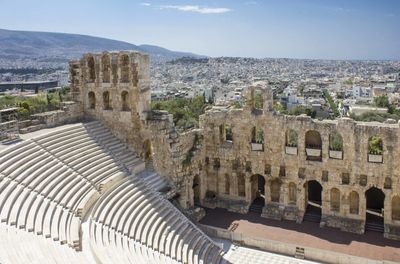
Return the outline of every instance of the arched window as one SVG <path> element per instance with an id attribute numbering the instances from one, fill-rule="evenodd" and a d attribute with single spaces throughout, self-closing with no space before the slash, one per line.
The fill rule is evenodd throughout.
<path id="1" fill-rule="evenodd" d="M 285 141 L 286 146 L 291 147 L 297 147 L 298 145 L 298 135 L 296 131 L 292 129 L 290 129 L 286 131 L 286 143 Z"/>
<path id="2" fill-rule="evenodd" d="M 311 131 L 307 131 L 305 137 L 305 142 L 306 148 L 315 149 L 322 149 L 322 142 L 321 137 L 319 132 L 314 130 L 309 130 Z"/>
<path id="3" fill-rule="evenodd" d="M 225 174 L 225 194 L 229 195 L 230 191 L 230 179 L 229 174 Z"/>
<path id="4" fill-rule="evenodd" d="M 281 181 L 278 179 L 273 179 L 270 184 L 271 194 L 271 201 L 274 202 L 279 202 L 280 200 L 280 195 Z"/>
<path id="5" fill-rule="evenodd" d="M 252 136 L 251 143 L 255 143 L 262 144 L 264 143 L 264 133 L 263 129 L 255 127 L 253 127 L 252 130 Z"/>
<path id="6" fill-rule="evenodd" d="M 91 91 L 91 92 L 88 93 L 88 103 L 89 109 L 95 109 L 96 102 L 95 93 Z"/>
<path id="7" fill-rule="evenodd" d="M 112 110 L 111 106 L 111 102 L 110 95 L 108 91 L 104 91 L 106 92 L 103 92 L 103 109 L 106 110 Z"/>
<path id="8" fill-rule="evenodd" d="M 108 54 L 104 54 L 102 57 L 102 81 L 105 83 L 109 83 L 110 81 L 110 73 L 111 69 L 110 56 Z"/>
<path id="9" fill-rule="evenodd" d="M 89 56 L 87 60 L 88 74 L 88 81 L 90 82 L 94 82 L 96 78 L 95 71 L 95 62 L 93 56 Z"/>
<path id="10" fill-rule="evenodd" d="M 339 212 L 340 210 L 340 191 L 336 188 L 332 188 L 330 192 L 330 197 L 331 211 L 334 211 Z"/>
<path id="11" fill-rule="evenodd" d="M 368 145 L 369 154 L 378 155 L 382 155 L 383 153 L 383 142 L 380 136 L 371 136 L 373 137 L 369 138 Z"/>
<path id="12" fill-rule="evenodd" d="M 349 196 L 350 208 L 350 213 L 353 214 L 359 214 L 359 195 L 356 191 L 352 191 Z"/>
<path id="13" fill-rule="evenodd" d="M 122 111 L 130 111 L 129 102 L 129 98 L 128 94 L 129 95 L 127 91 L 123 91 L 121 94 L 122 107 Z"/>
<path id="14" fill-rule="evenodd" d="M 238 175 L 238 195 L 242 197 L 246 196 L 245 195 L 245 178 L 244 174 L 240 173 Z"/>
<path id="15" fill-rule="evenodd" d="M 395 220 L 400 220 L 400 196 L 394 196 L 392 199 L 392 219 Z"/>
<path id="16" fill-rule="evenodd" d="M 339 133 L 335 132 L 334 132 L 330 134 L 329 139 L 329 149 L 335 151 L 342 151 L 343 149 L 343 141 L 342 137 Z"/>
<path id="17" fill-rule="evenodd" d="M 129 56 L 125 54 L 120 56 L 120 67 L 121 75 L 120 82 L 124 83 L 128 83 L 129 81 Z"/>
<path id="18" fill-rule="evenodd" d="M 296 193 L 296 184 L 292 182 L 290 183 L 289 184 L 289 202 L 291 203 L 295 203 L 297 199 L 296 196 L 297 196 Z"/>

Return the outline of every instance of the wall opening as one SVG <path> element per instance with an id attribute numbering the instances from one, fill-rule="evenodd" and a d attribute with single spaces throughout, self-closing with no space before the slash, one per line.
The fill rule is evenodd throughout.
<path id="1" fill-rule="evenodd" d="M 392 220 L 400 220 L 400 196 L 394 196 L 392 199 Z"/>
<path id="2" fill-rule="evenodd" d="M 319 182 L 315 180 L 310 180 L 312 181 L 309 181 L 304 184 L 305 190 L 305 205 L 306 211 L 302 221 L 305 221 L 318 223 L 321 221 L 322 203 L 322 186 Z"/>
<path id="3" fill-rule="evenodd" d="M 381 232 L 383 232 L 383 223 L 384 205 L 385 195 L 382 190 L 375 187 L 372 187 L 365 192 L 366 200 L 366 230 L 367 230 L 372 226 L 374 227 L 381 226 Z M 374 229 L 372 230 L 376 231 L 378 230 Z"/>
<path id="4" fill-rule="evenodd" d="M 278 202 L 280 201 L 280 197 L 281 181 L 281 180 L 276 178 L 272 180 L 271 180 L 270 184 L 271 196 L 271 202 Z"/>
<path id="5" fill-rule="evenodd" d="M 94 58 L 93 56 L 89 56 L 87 60 L 88 74 L 88 82 L 94 82 L 96 78 L 95 69 L 95 63 Z"/>
<path id="6" fill-rule="evenodd" d="M 289 203 L 294 204 L 296 203 L 297 197 L 297 191 L 296 184 L 292 182 L 290 183 L 289 184 Z"/>
<path id="7" fill-rule="evenodd" d="M 198 174 L 196 174 L 193 180 L 193 186 L 192 184 L 194 199 L 194 203 L 195 205 L 199 205 L 200 203 L 200 178 Z"/>
<path id="8" fill-rule="evenodd" d="M 340 212 L 340 193 L 339 189 L 335 188 L 332 188 L 330 191 L 330 207 L 331 211 L 336 212 Z"/>
<path id="9" fill-rule="evenodd" d="M 224 193 L 227 195 L 231 194 L 230 193 L 230 178 L 229 174 L 226 173 L 224 179 L 225 177 L 224 181 L 225 179 Z"/>
<path id="10" fill-rule="evenodd" d="M 110 93 L 108 91 L 104 91 L 106 92 L 103 92 L 103 109 L 106 110 L 112 110 L 111 106 L 111 102 Z"/>
<path id="11" fill-rule="evenodd" d="M 121 94 L 121 100 L 122 106 L 121 110 L 124 111 L 130 111 L 129 102 L 129 93 L 127 91 L 123 91 Z"/>
<path id="12" fill-rule="evenodd" d="M 111 64 L 110 60 L 110 56 L 108 54 L 104 54 L 102 57 L 102 82 L 107 83 L 111 82 L 110 81 Z"/>
<path id="13" fill-rule="evenodd" d="M 317 161 L 321 161 L 322 159 L 322 140 L 319 132 L 314 130 L 311 130 L 306 132 L 305 139 L 306 152 L 307 156 L 307 160 Z"/>
<path id="14" fill-rule="evenodd" d="M 356 191 L 352 191 L 349 196 L 350 208 L 350 213 L 353 214 L 359 214 L 359 195 Z"/>
<path id="15" fill-rule="evenodd" d="M 245 197 L 245 177 L 243 173 L 239 173 L 238 176 L 238 195 L 241 197 Z"/>
<path id="16" fill-rule="evenodd" d="M 121 55 L 120 60 L 120 71 L 121 75 L 120 80 L 121 83 L 129 83 L 129 64 L 130 60 L 128 55 L 124 54 L 125 55 Z"/>
<path id="17" fill-rule="evenodd" d="M 95 109 L 96 103 L 95 93 L 91 91 L 91 92 L 88 93 L 88 108 L 91 109 Z"/>

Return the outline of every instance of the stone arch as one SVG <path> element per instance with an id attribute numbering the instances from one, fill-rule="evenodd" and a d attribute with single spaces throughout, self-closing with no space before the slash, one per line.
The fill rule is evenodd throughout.
<path id="1" fill-rule="evenodd" d="M 91 90 L 88 94 L 88 108 L 91 109 L 95 109 L 96 104 L 96 100 L 95 93 L 92 91 Z"/>
<path id="2" fill-rule="evenodd" d="M 111 105 L 111 100 L 109 91 L 104 91 L 103 94 L 103 109 L 106 110 L 112 110 Z"/>
<path id="3" fill-rule="evenodd" d="M 130 59 L 128 55 L 126 54 L 124 54 L 120 56 L 120 75 L 121 73 L 120 82 L 123 83 L 129 83 L 130 79 L 129 69 Z"/>
<path id="4" fill-rule="evenodd" d="M 339 189 L 335 188 L 332 188 L 330 191 L 330 207 L 331 211 L 338 212 L 340 211 L 340 193 Z"/>
<path id="5" fill-rule="evenodd" d="M 375 187 L 371 187 L 365 192 L 366 202 L 366 222 L 369 222 L 378 224 L 383 225 L 383 219 L 384 207 L 385 195 L 383 191 L 382 190 Z"/>
<path id="6" fill-rule="evenodd" d="M 354 191 L 352 191 L 349 196 L 350 214 L 359 214 L 359 196 L 358 192 Z"/>
<path id="7" fill-rule="evenodd" d="M 400 196 L 397 195 L 392 198 L 392 220 L 400 220 Z"/>
<path id="8" fill-rule="evenodd" d="M 322 141 L 321 136 L 319 132 L 315 130 L 310 130 L 306 132 L 305 137 L 305 142 L 306 148 L 315 149 L 322 149 Z"/>
<path id="9" fill-rule="evenodd" d="M 129 93 L 127 91 L 123 91 L 121 94 L 121 103 L 122 105 L 121 110 L 124 111 L 130 111 L 129 102 Z"/>
<path id="10" fill-rule="evenodd" d="M 255 126 L 252 128 L 251 137 L 251 143 L 255 143 L 262 144 L 264 143 L 264 132 L 262 128 L 256 127 Z"/>
<path id="11" fill-rule="evenodd" d="M 111 63 L 109 54 L 105 53 L 107 54 L 103 54 L 101 61 L 102 63 L 102 82 L 107 83 L 109 83 L 111 78 Z"/>
<path id="12" fill-rule="evenodd" d="M 384 183 L 384 189 L 391 189 L 392 187 L 392 179 L 390 177 L 386 177 Z"/>
<path id="13" fill-rule="evenodd" d="M 297 188 L 295 183 L 291 182 L 289 184 L 289 202 L 292 203 L 296 203 L 297 199 Z"/>
<path id="14" fill-rule="evenodd" d="M 224 178 L 225 185 L 224 186 L 224 193 L 227 195 L 231 194 L 230 193 L 230 177 L 228 173 L 225 173 Z"/>
<path id="15" fill-rule="evenodd" d="M 280 194 L 281 184 L 281 180 L 277 178 L 276 178 L 272 180 L 271 179 L 270 184 L 271 202 L 279 202 L 280 200 Z"/>
<path id="16" fill-rule="evenodd" d="M 243 173 L 239 173 L 238 176 L 238 181 L 237 179 L 238 185 L 238 195 L 242 197 L 245 197 L 246 193 L 245 192 L 245 175 Z"/>
<path id="17" fill-rule="evenodd" d="M 91 54 L 87 59 L 88 76 L 88 82 L 94 82 L 96 78 L 95 69 L 95 61 L 93 56 Z"/>
<path id="18" fill-rule="evenodd" d="M 200 189 L 201 185 L 200 178 L 198 174 L 196 174 L 193 179 L 193 183 L 192 187 L 193 191 L 194 204 L 200 204 Z"/>
<path id="19" fill-rule="evenodd" d="M 343 151 L 343 139 L 341 135 L 341 134 L 336 131 L 335 131 L 329 135 L 329 150 L 338 151 Z"/>
<path id="20" fill-rule="evenodd" d="M 382 138 L 378 135 L 373 135 L 375 136 L 370 137 L 368 141 L 368 152 L 369 154 L 378 155 L 382 155 L 383 153 L 383 142 Z"/>
<path id="21" fill-rule="evenodd" d="M 285 145 L 289 147 L 297 147 L 298 145 L 298 134 L 295 130 L 291 129 L 288 129 L 286 132 L 286 140 Z"/>

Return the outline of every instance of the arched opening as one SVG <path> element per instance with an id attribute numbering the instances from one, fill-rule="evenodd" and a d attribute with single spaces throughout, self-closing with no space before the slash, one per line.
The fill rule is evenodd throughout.
<path id="1" fill-rule="evenodd" d="M 121 94 L 122 111 L 130 111 L 129 103 L 129 99 L 128 95 L 129 95 L 127 91 L 123 91 Z"/>
<path id="2" fill-rule="evenodd" d="M 255 90 L 254 97 L 254 105 L 255 109 L 263 110 L 264 104 L 264 99 L 262 93 L 263 92 L 259 90 Z"/>
<path id="3" fill-rule="evenodd" d="M 332 188 L 330 192 L 330 207 L 331 211 L 335 212 L 339 212 L 340 210 L 340 191 L 336 188 Z"/>
<path id="4" fill-rule="evenodd" d="M 253 127 L 251 133 L 251 146 L 253 151 L 263 151 L 264 139 L 264 133 L 263 129 L 255 127 Z"/>
<path id="5" fill-rule="evenodd" d="M 225 183 L 224 190 L 225 188 L 224 193 L 227 195 L 231 194 L 230 193 L 230 178 L 229 174 L 226 173 L 224 179 Z"/>
<path id="6" fill-rule="evenodd" d="M 353 214 L 359 214 L 359 195 L 356 191 L 352 191 L 349 196 L 350 209 L 350 213 Z"/>
<path id="7" fill-rule="evenodd" d="M 91 92 L 88 93 L 88 105 L 89 107 L 87 108 L 91 109 L 95 109 L 96 102 L 95 93 L 91 91 Z"/>
<path id="8" fill-rule="evenodd" d="M 152 145 L 149 139 L 148 139 L 144 141 L 143 146 L 143 155 L 146 162 L 151 161 L 153 156 L 153 150 Z"/>
<path id="9" fill-rule="evenodd" d="M 245 177 L 243 173 L 238 173 L 238 195 L 241 197 L 245 197 Z"/>
<path id="10" fill-rule="evenodd" d="M 385 195 L 382 190 L 375 187 L 371 187 L 373 188 L 368 189 L 365 194 L 366 198 L 366 219 L 365 230 L 372 231 L 383 232 L 384 230 L 383 224 L 384 206 Z"/>
<path id="11" fill-rule="evenodd" d="M 392 199 L 392 220 L 400 220 L 400 196 L 394 196 Z"/>
<path id="12" fill-rule="evenodd" d="M 274 178 L 276 179 L 271 180 L 270 184 L 271 198 L 271 202 L 279 202 L 280 200 L 280 194 L 281 184 L 281 180 L 277 178 Z"/>
<path id="13" fill-rule="evenodd" d="M 342 137 L 339 133 L 335 132 L 334 132 L 330 134 L 329 139 L 329 154 L 330 158 L 338 159 L 342 159 L 343 157 L 343 141 Z"/>
<path id="14" fill-rule="evenodd" d="M 194 199 L 194 203 L 195 205 L 199 205 L 200 203 L 200 178 L 198 174 L 196 174 L 193 180 L 193 186 L 192 184 Z"/>
<path id="15" fill-rule="evenodd" d="M 88 74 L 88 82 L 94 82 L 96 78 L 95 73 L 95 62 L 93 56 L 89 56 L 87 60 Z"/>
<path id="16" fill-rule="evenodd" d="M 307 156 L 307 160 L 317 161 L 321 161 L 322 159 L 322 140 L 319 132 L 314 130 L 311 130 L 306 132 L 305 139 L 306 152 Z"/>
<path id="17" fill-rule="evenodd" d="M 112 110 L 111 106 L 111 102 L 110 95 L 108 91 L 104 91 L 106 92 L 103 92 L 103 109 L 106 110 Z"/>
<path id="18" fill-rule="evenodd" d="M 297 191 L 296 184 L 292 182 L 290 183 L 289 184 L 289 203 L 295 204 L 297 199 Z"/>
<path id="19" fill-rule="evenodd" d="M 322 197 L 322 187 L 320 183 L 315 180 L 312 180 L 305 183 L 305 203 L 306 211 L 304 216 L 303 221 L 314 222 L 319 223 L 321 219 Z"/>
<path id="20" fill-rule="evenodd" d="M 291 147 L 296 147 L 297 149 L 298 143 L 298 135 L 296 131 L 292 129 L 290 129 L 286 131 L 286 146 Z"/>
<path id="21" fill-rule="evenodd" d="M 121 75 L 120 82 L 124 83 L 128 83 L 129 81 L 129 56 L 125 54 L 120 56 L 120 65 Z"/>
<path id="22" fill-rule="evenodd" d="M 381 137 L 377 135 L 370 137 L 368 143 L 368 161 L 371 162 L 375 163 L 379 163 L 383 162 L 383 142 Z"/>
<path id="23" fill-rule="evenodd" d="M 252 203 L 249 209 L 249 211 L 255 212 L 256 213 L 261 214 L 263 206 L 265 205 L 265 179 L 262 175 L 257 174 L 253 175 L 252 175 L 250 179 L 251 183 L 251 197 Z"/>
<path id="24" fill-rule="evenodd" d="M 104 54 L 102 57 L 102 81 L 105 83 L 109 83 L 110 81 L 111 64 L 110 60 L 110 56 L 108 54 Z"/>

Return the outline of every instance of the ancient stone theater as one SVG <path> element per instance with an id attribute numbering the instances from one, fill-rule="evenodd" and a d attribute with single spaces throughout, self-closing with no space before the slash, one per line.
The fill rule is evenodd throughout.
<path id="1" fill-rule="evenodd" d="M 105 52 L 101 54 L 87 54 L 79 60 L 70 62 L 71 90 L 73 102 L 64 102 L 62 110 L 36 116 L 44 128 L 28 135 L 20 142 L 4 149 L 0 154 L 1 263 L 50 263 L 228 263 L 235 262 L 226 257 L 226 250 L 216 243 L 195 223 L 204 214 L 204 210 L 192 208 L 223 208 L 229 211 L 245 214 L 251 211 L 269 219 L 294 221 L 300 225 L 304 221 L 318 222 L 320 227 L 333 227 L 343 231 L 362 234 L 367 230 L 380 231 L 385 238 L 400 240 L 400 131 L 399 124 L 390 119 L 385 123 L 364 123 L 345 118 L 319 121 L 306 116 L 287 116 L 274 111 L 272 92 L 266 83 L 258 82 L 247 89 L 243 108 L 215 106 L 209 108 L 200 118 L 200 128 L 178 133 L 174 125 L 171 115 L 164 111 L 152 111 L 150 103 L 151 91 L 150 87 L 149 56 L 135 52 Z M 262 96 L 262 104 L 256 106 L 255 99 L 258 93 Z"/>

